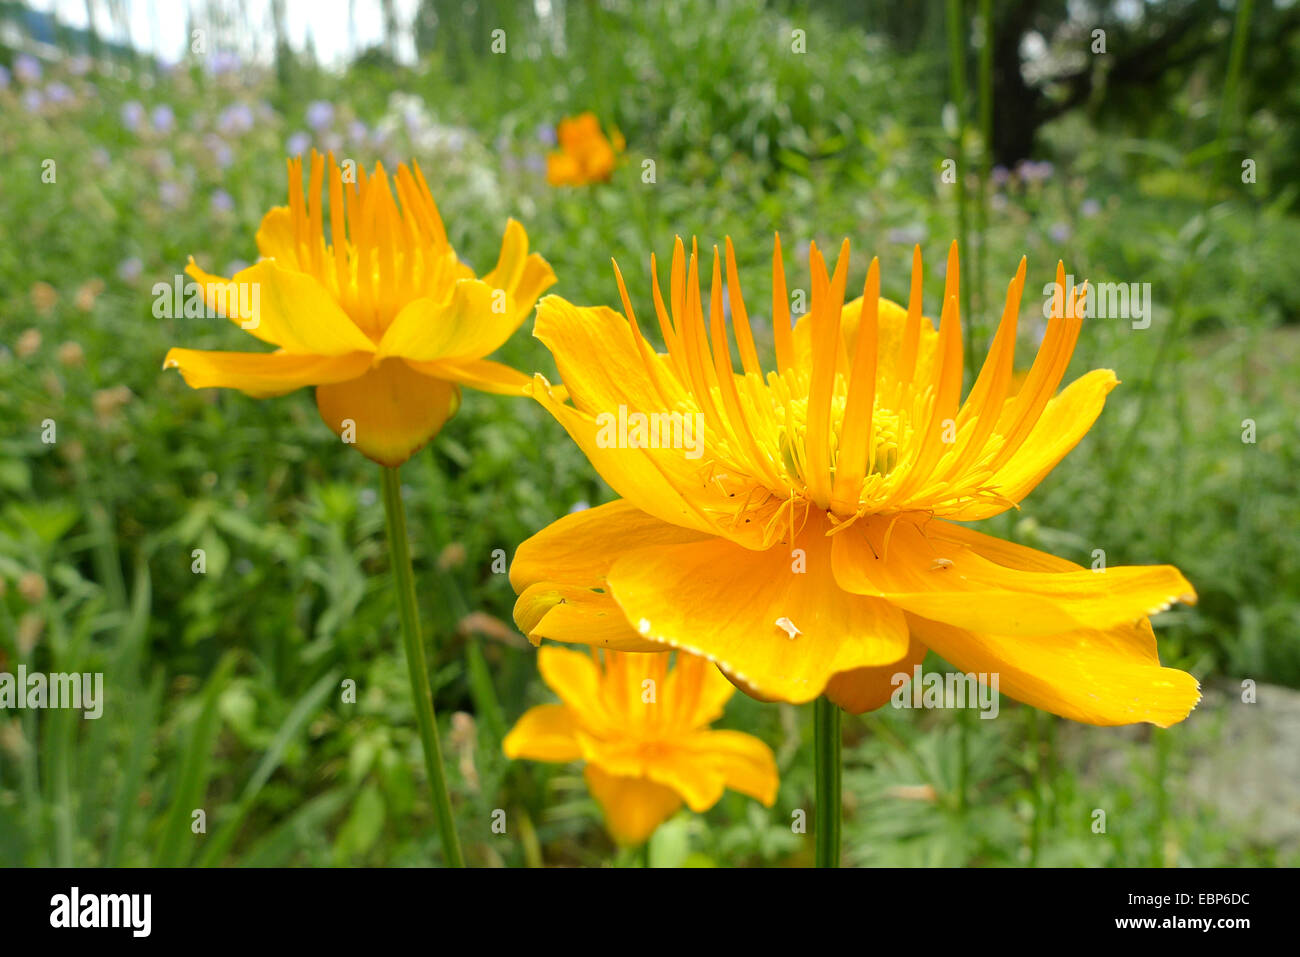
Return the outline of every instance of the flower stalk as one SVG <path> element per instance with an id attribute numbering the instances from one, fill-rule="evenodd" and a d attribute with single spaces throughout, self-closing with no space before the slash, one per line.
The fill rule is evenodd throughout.
<path id="1" fill-rule="evenodd" d="M 406 661 L 410 678 L 413 701 L 444 854 L 448 867 L 464 867 L 445 777 L 430 683 L 420 630 L 398 467 L 383 467 L 381 484 L 386 517 L 386 529 L 397 596 Z"/>
<path id="2" fill-rule="evenodd" d="M 839 868 L 840 862 L 842 800 L 841 795 L 842 762 L 841 733 L 841 711 L 830 699 L 823 695 L 814 701 L 815 817 L 815 865 L 819 868 Z"/>

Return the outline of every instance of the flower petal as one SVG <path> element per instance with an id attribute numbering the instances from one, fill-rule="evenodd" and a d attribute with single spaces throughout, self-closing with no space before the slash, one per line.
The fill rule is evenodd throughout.
<path id="1" fill-rule="evenodd" d="M 497 266 L 482 279 L 490 288 L 506 291 L 510 303 L 514 324 L 512 331 L 530 314 L 542 293 L 556 283 L 556 276 L 547 261 L 537 253 L 529 255 L 527 234 L 522 225 L 512 218 L 508 221 Z"/>
<path id="2" fill-rule="evenodd" d="M 939 337 L 932 320 L 924 315 L 919 317 L 915 363 L 915 369 L 902 369 L 908 314 L 906 308 L 882 296 L 878 301 L 878 326 L 876 367 L 877 392 L 883 396 L 894 396 L 900 383 L 915 381 L 931 381 L 935 373 L 938 351 Z M 813 348 L 811 312 L 805 312 L 796 322 L 792 331 L 792 339 L 795 364 L 798 368 L 811 369 Z M 845 342 L 847 356 L 854 356 L 864 297 L 859 297 L 843 305 L 840 321 L 841 335 Z"/>
<path id="3" fill-rule="evenodd" d="M 205 305 L 209 310 L 225 317 L 255 337 L 272 345 L 280 345 L 271 336 L 271 326 L 262 323 L 260 315 L 256 322 L 250 317 L 245 317 L 239 307 L 241 290 L 234 279 L 229 279 L 208 273 L 199 268 L 191 256 L 184 272 L 200 286 Z M 247 302 L 251 305 L 251 289 L 245 286 L 244 293 Z"/>
<path id="4" fill-rule="evenodd" d="M 322 418 L 331 429 L 373 461 L 391 468 L 400 465 L 437 434 L 460 405 L 460 389 L 454 383 L 420 374 L 399 359 L 387 359 L 369 369 L 362 375 L 349 381 L 317 387 L 316 400 Z"/>
<path id="5" fill-rule="evenodd" d="M 523 590 L 515 604 L 514 617 L 517 625 L 535 646 L 545 639 L 567 643 L 575 643 L 622 651 L 654 652 L 663 651 L 661 646 L 647 641 L 632 629 L 621 609 L 606 592 L 578 585 L 567 585 L 539 581 Z"/>
<path id="6" fill-rule="evenodd" d="M 1048 402 L 1041 416 L 1021 447 L 984 483 L 1005 502 L 1019 502 L 1032 491 L 1079 442 L 1093 425 L 1103 409 L 1107 394 L 1119 383 L 1112 370 L 1098 369 L 1081 376 Z M 982 499 L 947 513 L 949 518 L 960 521 L 979 520 L 1004 511 L 1010 505 Z"/>
<path id="7" fill-rule="evenodd" d="M 621 405 L 634 412 L 671 412 L 652 379 L 634 339 L 628 319 L 608 307 L 578 307 L 552 294 L 540 302 L 533 334 L 552 352 L 559 373 L 576 407 L 594 417 L 601 413 L 617 414 Z M 683 389 L 668 396 L 673 400 L 689 398 Z M 668 363 L 663 363 L 665 377 L 670 375 Z"/>
<path id="8" fill-rule="evenodd" d="M 515 396 L 532 394 L 534 375 L 520 372 L 510 366 L 487 359 L 448 359 L 444 360 L 420 361 L 406 360 L 411 367 L 427 375 L 447 379 L 486 393 Z M 567 400 L 567 390 L 561 385 L 552 385 L 549 391 L 556 401 L 562 402 Z"/>
<path id="9" fill-rule="evenodd" d="M 576 159 L 567 153 L 560 151 L 548 153 L 546 160 L 547 164 L 547 179 L 549 184 L 554 186 L 579 185 L 583 182 L 581 174 L 581 169 Z"/>
<path id="10" fill-rule="evenodd" d="M 376 353 L 381 356 L 399 356 L 405 359 L 421 361 L 455 358 L 480 358 L 496 350 L 507 340 L 519 324 L 510 314 L 508 300 L 487 284 L 477 279 L 463 279 L 456 282 L 451 296 L 446 303 L 424 298 L 414 300 L 403 307 L 385 331 Z"/>
<path id="11" fill-rule="evenodd" d="M 908 621 L 916 637 L 957 668 L 978 675 L 998 675 L 999 691 L 1027 704 L 1087 724 L 1106 726 L 1148 722 L 1165 728 L 1184 719 L 1200 699 L 1199 686 L 1192 674 L 1159 665 L 1154 634 L 1147 619 L 1105 630 L 1082 630 L 1052 635 L 1028 637 L 973 632 L 910 615 Z"/>
<path id="12" fill-rule="evenodd" d="M 854 714 L 861 714 L 877 709 L 890 700 L 895 690 L 907 681 L 899 682 L 898 678 L 900 674 L 910 681 L 915 666 L 924 660 L 928 649 L 912 634 L 906 655 L 898 661 L 885 666 L 861 668 L 836 674 L 827 685 L 825 694 L 838 706 Z"/>
<path id="13" fill-rule="evenodd" d="M 374 352 L 374 344 L 343 310 L 324 286 L 312 276 L 285 268 L 270 260 L 264 260 L 236 274 L 230 281 L 204 273 L 191 259 L 186 271 L 201 287 L 208 307 L 226 316 L 256 337 L 296 354 L 341 355 L 357 351 Z"/>
<path id="14" fill-rule="evenodd" d="M 524 713 L 502 742 L 505 755 L 513 760 L 520 758 L 552 762 L 567 762 L 577 760 L 581 757 L 581 751 L 575 734 L 576 724 L 571 710 L 565 705 L 546 704 L 533 707 Z"/>
<path id="15" fill-rule="evenodd" d="M 538 582 L 556 582 L 592 588 L 601 587 L 613 562 L 628 551 L 652 545 L 673 544 L 702 540 L 708 536 L 661 521 L 641 511 L 624 498 L 569 514 L 555 521 L 522 543 L 516 550 L 509 572 L 510 582 L 517 593 Z"/>
<path id="16" fill-rule="evenodd" d="M 675 744 L 680 748 L 696 752 L 702 756 L 723 776 L 726 787 L 747 795 L 770 807 L 774 803 L 779 787 L 779 774 L 774 754 L 768 745 L 753 735 L 731 730 L 700 731 Z"/>
<path id="17" fill-rule="evenodd" d="M 702 813 L 717 803 L 731 781 L 734 788 L 771 806 L 780 782 L 775 759 L 769 747 L 754 736 L 734 731 L 696 731 L 669 738 L 649 746 L 623 738 L 602 739 L 579 733 L 584 759 L 610 773 L 633 777 L 644 777 L 670 788 L 683 798 L 693 812 Z"/>
<path id="18" fill-rule="evenodd" d="M 612 720 L 601 698 L 601 675 L 599 666 L 590 654 L 544 645 L 538 652 L 538 668 L 543 680 L 571 710 L 578 726 L 600 731 L 610 727 Z"/>
<path id="19" fill-rule="evenodd" d="M 932 320 L 926 316 L 919 317 L 915 369 L 902 369 L 908 315 L 906 307 L 882 297 L 878 300 L 877 369 L 877 392 L 883 396 L 892 396 L 900 382 L 931 381 L 934 375 L 938 352 L 939 336 Z M 863 298 L 859 297 L 843 305 L 841 316 L 841 333 L 845 340 L 847 356 L 855 353 L 858 327 L 861 318 Z M 809 326 L 807 330 L 795 332 L 796 355 L 811 349 L 811 327 L 806 315 L 800 319 L 800 324 Z M 803 361 L 812 362 L 809 355 Z"/>
<path id="20" fill-rule="evenodd" d="M 665 707 L 672 712 L 674 726 L 686 729 L 695 729 L 704 727 L 722 716 L 726 704 L 737 689 L 716 666 L 705 659 L 683 653 L 677 653 L 675 666 L 668 676 L 663 697 Z M 661 649 L 662 645 L 655 645 L 655 649 Z"/>
<path id="21" fill-rule="evenodd" d="M 541 376 L 536 376 L 532 391 L 534 398 L 547 409 L 579 446 L 593 467 L 613 489 L 640 509 L 666 523 L 714 535 L 719 533 L 714 524 L 678 490 L 679 476 L 669 477 L 677 468 L 672 459 L 681 459 L 681 450 L 612 447 L 603 440 L 604 427 L 598 425 L 592 416 L 562 402 Z"/>
<path id="22" fill-rule="evenodd" d="M 648 780 L 612 775 L 589 763 L 585 770 L 585 777 L 589 790 L 603 810 L 607 829 L 616 842 L 625 846 L 635 846 L 645 843 L 659 826 L 675 814 L 682 804 L 681 798 L 671 789 Z"/>
<path id="23" fill-rule="evenodd" d="M 600 474 L 621 495 L 664 520 L 742 541 L 756 548 L 764 535 L 764 522 L 735 523 L 735 512 L 745 493 L 734 499 L 711 480 L 714 438 L 704 413 L 678 378 L 670 358 L 651 353 L 647 345 L 636 343 L 628 319 L 606 307 L 577 307 L 554 295 L 540 301 L 534 333 L 550 350 L 573 405 L 567 407 L 540 376 L 531 394 L 562 424 Z M 780 506 L 773 498 L 768 512 L 775 512 Z M 672 425 L 668 438 L 660 433 Z"/>
<path id="24" fill-rule="evenodd" d="M 281 351 L 272 353 L 221 352 L 174 348 L 169 350 L 164 360 L 164 368 L 178 368 L 187 384 L 194 389 L 215 387 L 234 388 L 259 398 L 286 394 L 304 386 L 343 382 L 363 375 L 370 365 L 372 357 L 369 353 L 357 352 L 339 356 L 296 355 Z"/>
<path id="25" fill-rule="evenodd" d="M 268 211 L 263 218 L 255 237 L 258 249 L 262 257 L 276 260 L 278 264 L 292 270 L 302 271 L 299 264 L 297 237 L 294 232 L 293 217 L 288 206 L 277 206 Z"/>
<path id="26" fill-rule="evenodd" d="M 687 749 L 680 747 L 678 740 L 663 746 L 653 761 L 645 761 L 645 776 L 651 780 L 670 788 L 682 797 L 693 812 L 701 813 L 713 807 L 723 795 L 726 785 L 726 776 L 714 762 L 712 753 L 701 748 Z"/>
<path id="27" fill-rule="evenodd" d="M 999 564 L 1010 555 L 1006 548 L 983 552 L 987 536 L 927 516 L 913 514 L 891 517 L 873 516 L 834 537 L 833 567 L 840 586 L 855 594 L 876 596 L 916 615 L 977 631 L 1027 635 L 1056 633 L 1083 628 L 1111 628 L 1162 610 L 1175 601 L 1195 602 L 1195 591 L 1174 566 L 1116 566 L 1099 573 L 1076 566 L 1069 570 L 1045 571 L 1042 558 L 1035 563 Z"/>
<path id="28" fill-rule="evenodd" d="M 560 145 L 566 148 L 576 148 L 602 138 L 598 117 L 592 112 L 588 111 L 578 115 L 562 119 L 558 125 L 557 134 L 557 139 Z"/>
<path id="29" fill-rule="evenodd" d="M 851 595 L 837 586 L 831 574 L 831 546 L 822 528 L 811 522 L 797 540 L 802 558 L 779 547 L 756 553 L 723 539 L 638 549 L 616 560 L 607 577 L 614 598 L 643 637 L 706 657 L 740 682 L 762 694 L 797 704 L 818 697 L 834 674 L 866 666 L 887 664 L 903 657 L 909 644 L 902 612 L 883 601 Z"/>
<path id="30" fill-rule="evenodd" d="M 486 393 L 523 396 L 532 382 L 532 375 L 520 372 L 504 364 L 484 359 L 464 359 L 460 360 L 407 361 L 409 366 L 423 374 L 450 380 Z"/>

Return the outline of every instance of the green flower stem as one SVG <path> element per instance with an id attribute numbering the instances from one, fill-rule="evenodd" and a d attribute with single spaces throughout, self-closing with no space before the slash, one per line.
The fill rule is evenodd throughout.
<path id="1" fill-rule="evenodd" d="M 965 39 L 968 23 L 965 18 L 962 0 L 947 0 L 946 11 L 951 98 L 957 117 L 957 129 L 953 147 L 956 170 L 955 182 L 958 213 L 958 245 L 962 256 L 972 256 L 973 251 L 968 241 L 968 217 L 965 181 L 966 174 L 964 150 L 965 142 L 967 99 L 967 80 L 965 70 Z M 974 364 L 973 343 L 976 328 L 971 310 L 970 295 L 972 283 L 968 281 L 960 287 L 960 315 L 963 321 L 963 349 L 964 365 L 967 375 L 973 375 Z M 985 42 L 990 44 L 991 36 Z"/>
<path id="2" fill-rule="evenodd" d="M 382 469 L 382 491 L 386 516 L 386 528 L 397 595 L 403 640 L 413 699 L 444 855 L 449 867 L 463 867 L 464 863 L 456 831 L 444 771 L 427 665 L 421 637 L 398 469 L 394 467 Z"/>
<path id="3" fill-rule="evenodd" d="M 814 701 L 815 813 L 815 863 L 817 867 L 840 867 L 841 821 L 842 802 L 841 797 L 841 711 L 836 705 L 823 695 Z"/>

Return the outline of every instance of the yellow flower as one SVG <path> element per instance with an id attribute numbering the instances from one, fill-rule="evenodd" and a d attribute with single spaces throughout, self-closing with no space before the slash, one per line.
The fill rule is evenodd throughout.
<path id="1" fill-rule="evenodd" d="M 719 716 L 735 689 L 706 661 L 681 653 L 670 673 L 667 655 L 606 652 L 603 667 L 597 657 L 549 646 L 539 650 L 539 668 L 545 682 L 564 702 L 537 706 L 524 713 L 502 744 L 507 757 L 554 762 L 586 761 L 585 776 L 589 789 L 602 808 L 610 834 L 621 844 L 640 845 L 685 802 L 697 814 L 712 807 L 728 787 L 772 806 L 780 783 L 774 757 L 768 746 L 748 733 L 706 729 Z"/>
<path id="2" fill-rule="evenodd" d="M 504 394 L 521 394 L 528 377 L 485 357 L 506 342 L 556 277 L 541 255 L 529 254 L 526 230 L 515 220 L 508 221 L 497 266 L 481 279 L 455 255 L 419 165 L 401 165 L 391 183 L 380 163 L 372 174 L 349 166 L 347 177 L 330 155 L 327 184 L 324 158 L 312 151 L 308 196 L 303 200 L 301 159 L 289 159 L 289 204 L 268 211 L 255 238 L 263 260 L 227 280 L 207 274 L 191 261 L 186 271 L 202 288 L 207 306 L 278 349 L 269 353 L 211 352 L 172 348 L 163 365 L 178 368 L 191 388 L 232 387 L 258 398 L 285 394 L 307 385 L 315 386 L 319 414 L 334 431 L 372 460 L 388 466 L 398 466 L 432 438 L 458 407 L 461 385 Z M 328 236 L 321 193 L 326 184 L 329 192 Z"/>
<path id="3" fill-rule="evenodd" d="M 930 648 L 964 672 L 998 676 L 1001 691 L 1023 702 L 1082 722 L 1105 725 L 1146 721 L 1165 726 L 1185 718 L 1200 696 L 1194 677 L 1160 665 L 1148 616 L 1176 601 L 1194 602 L 1191 584 L 1172 566 L 1110 567 L 1100 573 L 961 525 L 1014 508 L 1087 433 L 1117 379 L 1109 369 L 1088 372 L 1055 396 L 1082 326 L 1081 291 L 1060 296 L 1026 383 L 1011 396 L 1014 342 L 1026 264 L 1019 264 L 989 356 L 963 404 L 956 244 L 950 251 L 940 328 L 921 315 L 921 253 L 915 251 L 909 307 L 879 298 L 879 264 L 871 262 L 863 298 L 843 305 L 849 257 L 846 240 L 832 276 L 815 246 L 810 249 L 811 308 L 792 328 L 778 238 L 772 267 L 776 369 L 762 372 L 729 239 L 726 248 L 726 291 L 742 372 L 733 371 L 716 247 L 706 322 L 694 250 L 688 264 L 679 239 L 674 253 L 669 300 L 663 299 L 652 257 L 654 303 L 667 354 L 656 354 L 638 325 L 616 267 L 626 318 L 607 308 L 580 308 L 552 295 L 540 302 L 535 333 L 553 353 L 573 406 L 537 376 L 533 390 L 622 499 L 560 519 L 520 546 L 511 570 L 518 626 L 536 643 L 544 638 L 629 650 L 680 648 L 707 657 L 754 696 L 800 703 L 824 693 L 855 714 L 881 705 Z"/>
<path id="4" fill-rule="evenodd" d="M 610 179 L 618 155 L 624 149 L 625 143 L 620 133 L 615 128 L 610 139 L 605 136 L 595 115 L 589 111 L 578 116 L 564 119 L 559 125 L 557 134 L 560 150 L 547 156 L 547 178 L 550 185 L 582 185 Z"/>

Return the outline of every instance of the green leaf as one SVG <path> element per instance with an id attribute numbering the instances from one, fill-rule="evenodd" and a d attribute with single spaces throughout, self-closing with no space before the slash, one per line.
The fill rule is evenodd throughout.
<path id="1" fill-rule="evenodd" d="M 374 845 L 382 832 L 385 816 L 385 803 L 377 785 L 370 783 L 360 792 L 349 816 L 340 830 L 335 845 L 335 858 L 341 864 L 350 862 L 363 855 Z"/>
<path id="2" fill-rule="evenodd" d="M 288 746 L 302 731 L 329 695 L 337 686 L 340 673 L 336 670 L 324 675 L 302 696 L 284 720 L 267 750 L 246 785 L 234 812 L 208 844 L 199 862 L 200 866 L 210 866 L 219 861 L 233 843 L 239 828 L 261 790 L 280 765 Z"/>
<path id="3" fill-rule="evenodd" d="M 162 836 L 155 856 L 154 865 L 160 867 L 184 866 L 190 859 L 198 836 L 191 832 L 192 812 L 200 808 L 211 772 L 211 756 L 221 724 L 218 704 L 221 694 L 231 677 L 236 661 L 235 652 L 229 652 L 221 659 L 205 687 L 200 712 L 195 720 L 183 754 L 174 797 L 165 821 Z"/>

